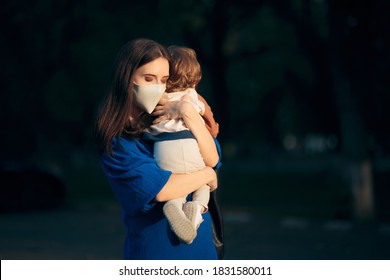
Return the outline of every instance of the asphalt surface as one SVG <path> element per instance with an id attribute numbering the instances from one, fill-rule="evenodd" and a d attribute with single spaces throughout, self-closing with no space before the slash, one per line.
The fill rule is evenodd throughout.
<path id="1" fill-rule="evenodd" d="M 359 223 L 351 221 L 323 220 L 309 219 L 302 217 L 265 217 L 255 211 L 223 208 L 225 235 L 225 259 L 250 260 L 317 260 L 332 259 L 371 260 L 390 259 L 390 223 Z M 116 202 L 98 202 L 94 201 L 70 205 L 54 210 L 19 213 L 0 213 L 0 259 L 71 260 L 110 260 L 121 259 L 124 236 L 124 227 L 121 221 L 120 210 Z"/>

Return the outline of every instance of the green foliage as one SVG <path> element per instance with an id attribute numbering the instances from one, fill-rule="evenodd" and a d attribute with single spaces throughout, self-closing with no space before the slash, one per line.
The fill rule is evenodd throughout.
<path id="1" fill-rule="evenodd" d="M 1 28 L 4 34 L 2 47 L 5 54 L 3 72 L 7 82 L 3 90 L 8 93 L 1 97 L 3 109 L 1 114 L 2 118 L 21 118 L 31 128 L 37 123 L 42 124 L 35 128 L 37 135 L 32 135 L 33 142 L 45 139 L 53 145 L 64 145 L 53 141 L 53 126 L 56 134 L 66 134 L 80 148 L 90 144 L 96 112 L 108 86 L 112 62 L 118 49 L 128 40 L 137 37 L 148 37 L 167 45 L 175 44 L 188 45 L 196 50 L 203 69 L 204 76 L 200 89 L 214 109 L 215 115 L 229 139 L 224 140 L 263 143 L 271 142 L 280 144 L 282 136 L 288 133 L 302 135 L 323 130 L 334 133 L 338 130 L 337 118 L 333 117 L 335 109 L 328 77 L 324 76 L 331 62 L 321 58 L 327 54 L 326 46 L 329 35 L 329 12 L 328 1 L 260 1 L 248 6 L 248 1 L 166 0 L 142 2 L 126 1 L 89 0 L 77 1 L 24 1 L 20 0 L 1 4 L 5 23 Z M 23 134 L 15 127 L 9 129 L 8 135 Z M 6 136 L 5 143 L 10 144 L 13 138 Z"/>
<path id="2" fill-rule="evenodd" d="M 47 83 L 46 87 L 44 91 L 44 96 L 45 106 L 48 111 L 48 115 L 53 122 L 59 124 L 70 121 L 75 122 L 82 122 L 83 110 L 81 99 L 81 95 L 74 80 L 64 71 L 58 71 L 52 75 Z"/>

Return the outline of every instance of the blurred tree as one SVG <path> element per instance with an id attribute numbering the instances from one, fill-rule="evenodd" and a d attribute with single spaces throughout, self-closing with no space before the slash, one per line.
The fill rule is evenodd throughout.
<path id="1" fill-rule="evenodd" d="M 382 17 L 381 4 L 379 0 L 371 5 L 362 2 L 348 1 L 341 2 L 329 0 L 329 46 L 330 72 L 332 79 L 332 90 L 337 103 L 341 129 L 342 149 L 343 153 L 346 158 L 346 169 L 350 187 L 354 197 L 354 214 L 359 219 L 369 220 L 375 218 L 372 157 L 370 153 L 370 138 L 375 136 L 369 130 L 373 119 L 371 115 L 376 113 L 372 106 L 375 99 L 381 99 L 377 92 L 373 75 L 376 71 L 374 61 L 378 61 L 376 48 L 375 44 L 384 39 L 378 36 L 376 21 Z"/>
<path id="2" fill-rule="evenodd" d="M 3 145 L 9 148 L 2 155 L 1 161 L 10 160 L 23 160 L 34 155 L 37 150 L 43 151 L 50 147 L 51 140 L 55 139 L 63 122 L 78 121 L 71 113 L 80 114 L 81 110 L 77 94 L 74 90 L 76 86 L 68 69 L 70 60 L 69 43 L 79 38 L 83 19 L 83 1 L 68 1 L 55 4 L 49 1 L 15 1 L 2 3 L 1 16 L 2 20 L 1 29 L 2 35 L 1 42 L 3 53 L 7 54 L 4 58 L 3 77 L 6 81 L 4 89 L 7 94 L 3 95 L 2 102 L 1 118 L 5 133 L 1 140 Z M 61 118 L 55 117 L 61 110 L 67 112 Z M 67 103 L 71 103 L 76 108 L 73 112 Z M 52 90 L 49 94 L 45 95 L 45 89 Z M 61 137 L 67 133 L 61 131 Z"/>
<path id="3" fill-rule="evenodd" d="M 217 121 L 221 123 L 220 139 L 223 144 L 233 143 L 237 152 L 230 153 L 232 157 L 249 159 L 269 156 L 283 150 L 283 139 L 291 135 L 300 140 L 310 133 L 336 134 L 341 141 L 340 149 L 357 177 L 349 177 L 351 189 L 366 189 L 369 194 L 362 197 L 370 198 L 371 187 L 358 187 L 364 183 L 352 183 L 367 175 L 367 186 L 371 186 L 370 157 L 373 151 L 376 157 L 389 156 L 390 136 L 387 128 L 390 112 L 386 107 L 388 103 L 390 55 L 389 41 L 390 27 L 386 12 L 390 6 L 387 0 L 377 0 L 369 4 L 361 1 L 305 0 L 240 0 L 156 0 L 145 2 L 113 0 L 49 1 L 41 0 L 25 1 L 1 2 L 0 14 L 1 48 L 3 55 L 2 78 L 4 82 L 0 114 L 4 135 L 0 140 L 3 147 L 8 147 L 0 155 L 0 161 L 32 159 L 35 163 L 49 157 L 64 162 L 71 160 L 73 154 L 93 153 L 93 125 L 97 108 L 108 85 L 111 64 L 117 51 L 127 40 L 137 37 L 148 37 L 167 45 L 186 45 L 196 49 L 204 74 L 199 89 L 213 107 Z"/>
<path id="4" fill-rule="evenodd" d="M 375 62 L 390 53 L 382 49 L 387 41 L 384 31 L 389 25 L 383 25 L 385 17 L 386 5 L 384 1 L 377 1 L 371 5 L 357 1 L 315 1 L 311 0 L 293 1 L 217 1 L 213 2 L 213 8 L 206 13 L 209 23 L 202 28 L 202 34 L 210 34 L 212 46 L 211 53 L 202 52 L 208 69 L 212 69 L 214 99 L 218 100 L 215 111 L 227 130 L 222 136 L 229 138 L 236 134 L 243 138 L 243 143 L 252 150 L 247 153 L 253 155 L 253 145 L 247 145 L 251 138 L 258 137 L 262 127 L 257 124 L 263 122 L 257 118 L 253 104 L 261 104 L 260 110 L 265 118 L 267 113 L 275 120 L 265 119 L 272 124 L 263 126 L 266 127 L 271 141 L 276 144 L 282 135 L 291 131 L 299 132 L 300 122 L 303 129 L 300 133 L 319 131 L 338 134 L 341 140 L 341 150 L 346 159 L 347 182 L 354 196 L 355 204 L 354 214 L 360 219 L 373 219 L 375 210 L 373 192 L 373 182 L 370 139 L 381 134 L 381 129 L 373 128 L 373 116 L 378 115 L 373 104 L 382 99 L 383 89 L 386 85 L 384 80 L 374 79 L 379 75 L 383 75 L 383 67 L 378 69 Z M 286 114 L 292 107 L 296 107 L 288 114 L 298 122 L 287 121 L 292 125 L 278 125 L 276 112 L 288 95 L 298 101 L 289 103 L 281 113 Z M 198 50 L 202 50 L 201 44 L 194 35 L 200 30 L 192 30 L 187 37 L 189 42 Z M 261 80 L 259 75 L 265 68 L 274 66 L 278 69 L 264 75 L 268 81 Z M 268 92 L 264 92 L 260 101 L 255 94 L 262 91 L 256 86 L 256 82 L 264 87 L 271 86 Z M 263 57 L 273 60 L 266 64 L 260 64 Z M 304 53 L 300 58 L 291 64 L 291 58 Z M 303 110 L 303 118 L 292 114 Z M 276 34 L 275 46 L 270 34 Z M 282 48 L 280 52 L 273 56 L 277 48 Z M 310 66 L 305 69 L 305 61 L 309 61 Z M 235 69 L 233 74 L 229 75 L 229 69 Z M 248 24 L 248 37 L 244 31 Z M 292 30 L 283 24 L 290 23 Z M 228 112 L 240 112 L 241 116 Z M 369 74 L 366 69 L 374 69 Z M 243 100 L 247 94 L 249 101 Z M 272 80 L 279 81 L 272 85 Z M 305 108 L 303 104 L 311 106 Z M 382 138 L 375 141 L 382 142 Z M 254 37 L 257 32 L 260 36 Z M 279 126 L 281 130 L 274 129 Z M 243 66 L 239 67 L 241 61 Z"/>

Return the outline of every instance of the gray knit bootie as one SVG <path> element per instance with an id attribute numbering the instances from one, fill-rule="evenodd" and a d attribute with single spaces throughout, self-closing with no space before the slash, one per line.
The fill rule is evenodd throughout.
<path id="1" fill-rule="evenodd" d="M 167 201 L 163 207 L 163 212 L 169 223 L 171 228 L 173 231 L 181 241 L 187 244 L 191 244 L 195 238 L 197 234 L 196 229 L 191 221 L 187 217 L 183 211 L 181 203 Z"/>

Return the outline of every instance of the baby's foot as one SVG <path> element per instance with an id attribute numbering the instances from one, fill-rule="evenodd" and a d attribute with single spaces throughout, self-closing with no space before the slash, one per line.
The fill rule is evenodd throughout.
<path id="1" fill-rule="evenodd" d="M 178 237 L 182 241 L 187 244 L 191 244 L 195 238 L 197 234 L 196 229 L 191 221 L 187 218 L 179 204 L 167 202 L 163 208 L 163 212 L 167 219 L 173 231 Z"/>
<path id="2" fill-rule="evenodd" d="M 201 215 L 203 207 L 199 204 L 195 202 L 191 201 L 188 202 L 183 205 L 183 210 L 185 214 L 191 222 L 195 229 L 198 229 L 200 225 L 203 221 L 202 215 Z"/>

